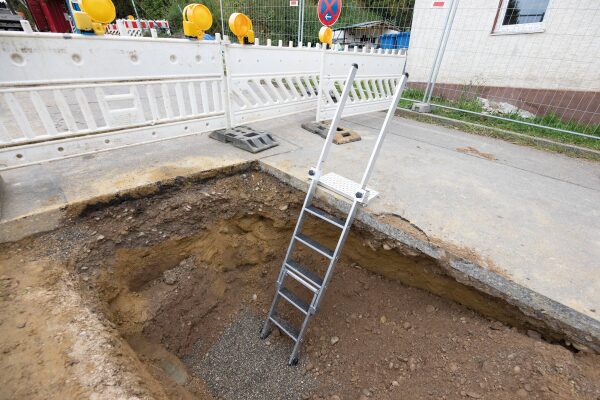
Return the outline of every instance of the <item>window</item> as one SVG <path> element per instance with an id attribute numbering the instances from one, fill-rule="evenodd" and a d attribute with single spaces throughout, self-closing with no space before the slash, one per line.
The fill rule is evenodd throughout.
<path id="1" fill-rule="evenodd" d="M 504 34 L 517 33 L 525 33 L 544 32 L 544 27 L 543 21 L 548 8 L 549 0 L 503 0 L 500 6 L 494 30 L 494 33 Z"/>

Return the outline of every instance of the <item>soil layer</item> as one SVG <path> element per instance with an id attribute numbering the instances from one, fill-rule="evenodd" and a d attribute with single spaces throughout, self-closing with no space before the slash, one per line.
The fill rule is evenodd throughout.
<path id="1" fill-rule="evenodd" d="M 275 281 L 304 195 L 261 172 L 250 170 L 242 174 L 185 182 L 141 198 L 124 198 L 84 209 L 55 231 L 0 246 L 0 316 L 1 350 L 0 398 L 56 398 L 309 399 L 517 399 L 600 399 L 600 356 L 575 351 L 544 341 L 539 333 L 491 320 L 453 301 L 466 297 L 489 315 L 505 316 L 502 307 L 442 276 L 432 259 L 357 225 L 353 231 L 318 314 L 310 324 L 299 367 L 286 367 L 291 341 L 276 330 L 266 341 L 254 341 L 273 295 Z M 310 220 L 305 233 L 327 243 L 335 239 L 335 233 Z M 303 264 L 322 272 L 323 260 L 301 247 L 294 257 Z M 445 295 L 439 297 L 403 282 Z"/>

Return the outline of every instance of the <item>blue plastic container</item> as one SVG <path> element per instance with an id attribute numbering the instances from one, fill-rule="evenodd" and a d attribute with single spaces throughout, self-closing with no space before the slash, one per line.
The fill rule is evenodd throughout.
<path id="1" fill-rule="evenodd" d="M 380 36 L 380 47 L 384 49 L 401 49 L 409 47 L 410 36 L 410 32 L 400 32 L 398 33 L 384 34 Z"/>

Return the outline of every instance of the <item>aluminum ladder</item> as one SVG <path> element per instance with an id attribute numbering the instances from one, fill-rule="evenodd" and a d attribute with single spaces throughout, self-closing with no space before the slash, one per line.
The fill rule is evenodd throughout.
<path id="1" fill-rule="evenodd" d="M 265 339 L 270 333 L 272 323 L 295 342 L 295 344 L 287 365 L 295 365 L 298 361 L 298 354 L 309 322 L 318 309 L 337 263 L 359 205 L 364 206 L 379 193 L 367 188 L 367 184 L 384 139 L 388 125 L 393 116 L 399 100 L 407 81 L 408 74 L 404 74 L 395 90 L 392 101 L 361 181 L 358 183 L 334 173 L 321 174 L 323 166 L 327 158 L 345 104 L 351 90 L 358 68 L 357 64 L 353 64 L 346 80 L 345 85 L 316 166 L 309 170 L 309 187 L 276 283 L 276 292 L 267 318 L 261 331 L 261 339 Z M 334 250 L 330 249 L 301 233 L 302 227 L 307 213 L 340 229 L 341 233 Z M 317 186 L 332 191 L 352 202 L 347 218 L 343 221 L 311 205 Z M 329 260 L 327 270 L 323 279 L 291 258 L 296 243 L 300 243 Z M 301 327 L 297 329 L 281 318 L 276 311 L 279 300 L 288 302 L 305 316 Z M 285 286 L 285 280 L 289 277 L 311 292 L 312 299 L 309 305 Z"/>

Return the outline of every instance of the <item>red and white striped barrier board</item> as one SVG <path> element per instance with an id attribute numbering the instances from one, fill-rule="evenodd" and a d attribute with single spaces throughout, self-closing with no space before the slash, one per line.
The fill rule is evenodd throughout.
<path id="1" fill-rule="evenodd" d="M 107 24 L 106 30 L 106 34 L 128 36 L 142 36 L 144 30 L 153 29 L 157 29 L 165 31 L 170 34 L 169 22 L 166 20 L 141 20 L 119 19 L 111 24 Z"/>

